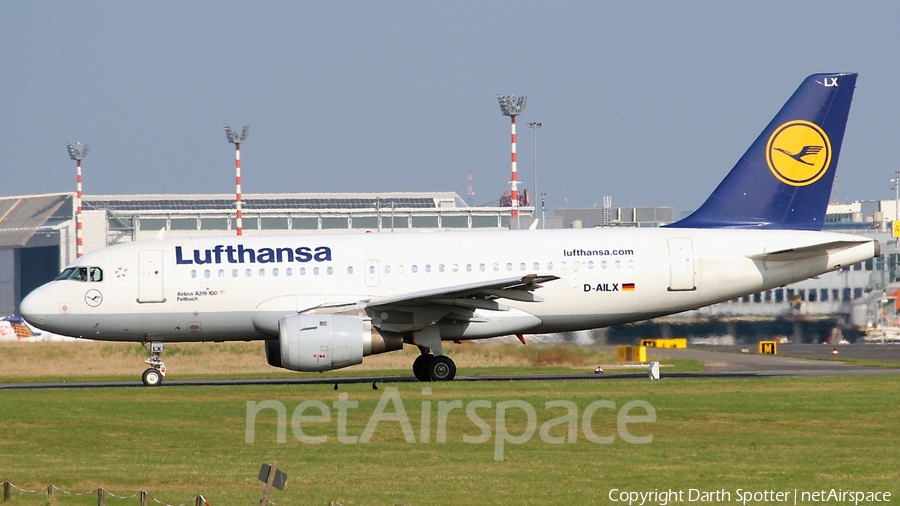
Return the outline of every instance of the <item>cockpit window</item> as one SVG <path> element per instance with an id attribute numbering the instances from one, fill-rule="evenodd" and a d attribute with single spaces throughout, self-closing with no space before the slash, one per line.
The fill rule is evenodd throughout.
<path id="1" fill-rule="evenodd" d="M 99 282 L 103 280 L 103 272 L 101 268 L 97 267 L 71 267 L 64 270 L 56 279 L 59 280 L 64 280 L 68 279 L 72 280 L 81 281 Z"/>
<path id="2" fill-rule="evenodd" d="M 67 268 L 55 279 L 60 280 L 62 280 L 69 279 L 75 270 L 75 268 Z"/>
<path id="3" fill-rule="evenodd" d="M 79 267 L 75 268 L 75 272 L 73 274 L 70 279 L 74 280 L 83 281 L 88 281 L 88 267 Z"/>

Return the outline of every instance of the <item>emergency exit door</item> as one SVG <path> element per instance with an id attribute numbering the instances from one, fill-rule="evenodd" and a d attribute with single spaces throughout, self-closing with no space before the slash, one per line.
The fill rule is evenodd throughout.
<path id="1" fill-rule="evenodd" d="M 369 259 L 365 261 L 364 267 L 365 271 L 365 282 L 368 287 L 373 287 L 378 286 L 379 282 L 379 264 L 378 260 Z"/>

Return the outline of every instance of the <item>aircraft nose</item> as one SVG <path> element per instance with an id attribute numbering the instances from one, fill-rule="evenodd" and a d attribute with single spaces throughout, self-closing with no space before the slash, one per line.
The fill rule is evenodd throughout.
<path id="1" fill-rule="evenodd" d="M 44 322 L 46 315 L 45 296 L 43 288 L 39 287 L 33 291 L 23 299 L 20 305 L 21 316 L 30 323 L 35 324 L 39 324 Z"/>

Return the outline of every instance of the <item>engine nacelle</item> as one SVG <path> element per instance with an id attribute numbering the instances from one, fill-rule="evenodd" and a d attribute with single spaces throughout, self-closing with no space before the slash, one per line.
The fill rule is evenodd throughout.
<path id="1" fill-rule="evenodd" d="M 279 318 L 279 340 L 266 340 L 266 352 L 268 363 L 274 366 L 302 372 L 316 372 L 332 370 L 359 364 L 364 356 L 402 349 L 403 339 L 398 335 L 384 335 L 372 328 L 369 320 L 355 316 L 323 314 L 296 314 Z"/>

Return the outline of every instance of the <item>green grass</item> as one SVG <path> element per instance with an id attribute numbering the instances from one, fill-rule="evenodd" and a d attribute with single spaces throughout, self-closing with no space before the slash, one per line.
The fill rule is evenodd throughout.
<path id="1" fill-rule="evenodd" d="M 369 385 L 343 385 L 337 393 L 329 386 L 166 387 L 155 388 L 0 391 L 0 478 L 32 490 L 51 484 L 79 493 L 100 486 L 122 496 L 146 489 L 162 501 L 180 505 L 201 492 L 213 506 L 258 504 L 263 488 L 256 478 L 261 462 L 276 460 L 289 477 L 285 491 L 274 491 L 271 499 L 280 504 L 423 504 L 608 504 L 609 489 L 644 491 L 675 489 L 815 490 L 835 488 L 900 492 L 900 378 L 893 376 L 814 378 L 621 380 L 395 384 L 418 441 L 423 401 L 431 402 L 431 443 L 407 443 L 398 422 L 381 422 L 368 444 L 342 444 L 336 440 L 336 409 L 330 423 L 303 424 L 308 435 L 328 435 L 327 443 L 314 445 L 299 442 L 289 425 L 292 411 L 301 401 L 318 400 L 330 406 L 344 393 L 360 407 L 349 410 L 347 434 L 360 436 L 387 387 L 374 392 Z M 452 411 L 447 419 L 447 443 L 436 443 L 437 402 L 457 400 L 466 405 L 475 400 L 490 400 L 492 408 L 477 411 L 493 430 L 497 402 L 522 399 L 536 408 L 537 426 L 564 414 L 563 409 L 544 410 L 545 402 L 564 399 L 578 405 L 579 430 L 575 444 L 546 444 L 537 432 L 525 445 L 506 444 L 502 461 L 494 460 L 495 434 L 484 444 L 464 444 L 463 436 L 481 433 L 462 409 Z M 633 399 L 649 402 L 656 410 L 657 422 L 631 424 L 634 435 L 654 437 L 649 444 L 628 444 L 617 434 L 616 411 Z M 287 408 L 286 443 L 277 443 L 275 411 L 263 410 L 256 418 L 255 443 L 245 443 L 247 402 L 278 401 Z M 596 399 L 614 401 L 617 410 L 599 409 L 591 423 L 596 434 L 616 436 L 612 445 L 589 442 L 580 430 L 582 410 Z M 511 435 L 521 434 L 526 426 L 524 412 L 512 408 L 505 421 Z M 46 495 L 14 492 L 11 506 L 46 504 Z M 73 498 L 56 493 L 56 506 L 96 504 L 96 496 Z M 107 506 L 139 504 L 137 500 L 106 499 Z M 565 426 L 556 426 L 550 435 L 565 435 Z"/>

